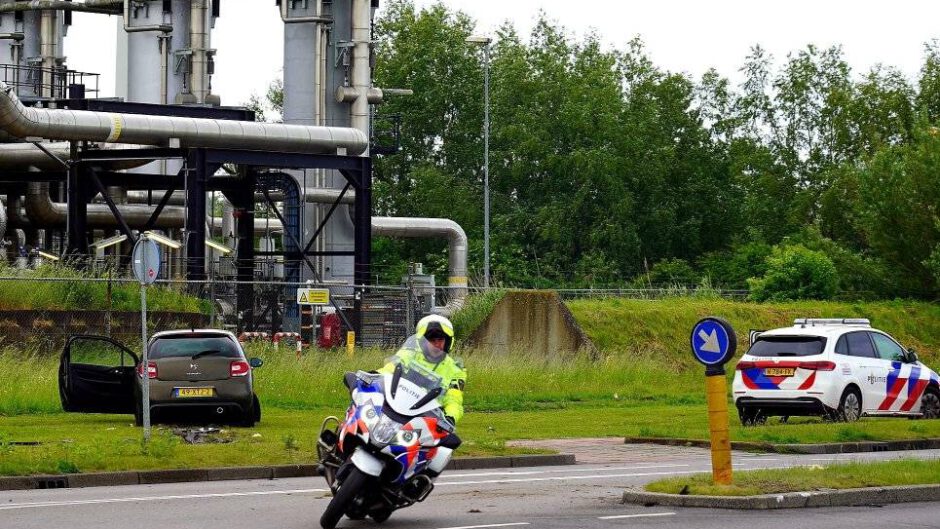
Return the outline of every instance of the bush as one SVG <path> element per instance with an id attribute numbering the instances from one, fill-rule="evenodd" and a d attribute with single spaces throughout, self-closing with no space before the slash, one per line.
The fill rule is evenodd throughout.
<path id="1" fill-rule="evenodd" d="M 747 280 L 752 277 L 759 277 L 765 275 L 767 268 L 767 258 L 771 255 L 772 249 L 770 245 L 760 242 L 751 242 L 744 244 L 738 245 L 729 252 L 712 252 L 703 257 L 700 262 L 703 273 L 715 287 L 722 288 L 742 289 L 748 287 Z"/>
<path id="2" fill-rule="evenodd" d="M 700 282 L 700 276 L 686 260 L 677 258 L 663 259 L 654 264 L 647 274 L 642 274 L 633 279 L 633 285 L 638 288 L 653 287 L 692 286 Z"/>
<path id="3" fill-rule="evenodd" d="M 752 278 L 748 280 L 751 290 L 750 298 L 755 301 L 777 301 L 807 299 L 831 299 L 836 294 L 839 283 L 839 277 L 832 260 L 823 253 L 810 250 L 801 245 L 794 245 L 781 248 L 776 246 L 767 260 L 767 273 L 761 278 Z"/>

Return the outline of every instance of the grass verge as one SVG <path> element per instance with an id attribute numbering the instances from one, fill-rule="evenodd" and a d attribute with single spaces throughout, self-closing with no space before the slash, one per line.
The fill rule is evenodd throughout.
<path id="1" fill-rule="evenodd" d="M 824 467 L 816 465 L 812 466 L 738 472 L 734 474 L 734 485 L 722 486 L 712 484 L 712 474 L 698 474 L 657 481 L 646 485 L 646 491 L 675 494 L 685 489 L 684 495 L 742 496 L 833 489 L 842 489 L 940 483 L 940 460 L 900 460 L 886 462 L 837 464 Z"/>
<path id="2" fill-rule="evenodd" d="M 314 440 L 326 415 L 342 415 L 346 406 L 300 409 L 285 409 L 264 405 L 263 421 L 254 428 L 225 428 L 216 440 L 225 442 L 190 445 L 171 432 L 172 427 L 159 425 L 149 446 L 141 443 L 141 428 L 134 427 L 132 416 L 57 413 L 0 417 L 0 475 L 11 475 L 153 469 L 313 463 L 315 458 Z M 481 412 L 470 411 L 461 422 L 459 432 L 464 441 L 457 456 L 494 456 L 545 452 L 536 449 L 506 446 L 509 440 L 591 437 L 658 436 L 706 438 L 708 429 L 704 405 L 650 404 L 614 402 L 606 405 L 571 403 L 561 408 L 527 411 Z M 771 432 L 779 427 L 812 442 L 830 439 L 846 428 L 877 439 L 904 439 L 940 436 L 940 421 L 909 421 L 905 419 L 866 419 L 850 426 L 825 423 L 786 424 L 733 430 L 733 437 L 740 438 L 742 433 L 759 440 L 778 435 Z"/>

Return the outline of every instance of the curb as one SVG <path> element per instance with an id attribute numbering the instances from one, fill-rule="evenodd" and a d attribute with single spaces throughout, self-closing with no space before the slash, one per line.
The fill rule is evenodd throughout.
<path id="1" fill-rule="evenodd" d="M 856 506 L 914 502 L 940 501 L 940 485 L 914 485 L 868 488 L 818 491 L 746 496 L 713 496 L 683 495 L 647 492 L 637 489 L 627 489 L 623 494 L 622 503 L 639 504 L 646 506 L 661 506 L 761 510 L 816 507 Z"/>
<path id="2" fill-rule="evenodd" d="M 149 484 L 251 479 L 271 479 L 318 476 L 317 465 L 309 464 L 294 465 L 204 468 L 91 473 L 0 477 L 0 490 L 22 490 L 68 488 Z M 495 457 L 471 457 L 454 459 L 447 465 L 446 470 L 468 470 L 563 465 L 572 465 L 576 463 L 574 454 L 551 454 L 547 455 L 526 455 Z"/>
<path id="3" fill-rule="evenodd" d="M 765 452 L 788 454 L 829 454 L 875 452 L 936 449 L 940 449 L 940 438 L 930 438 L 928 439 L 884 441 L 872 441 L 837 443 L 809 444 L 777 444 L 762 442 L 753 442 L 735 441 L 731 442 L 731 448 L 735 450 Z M 626 437 L 624 443 L 629 444 L 635 443 L 656 444 L 671 446 L 690 446 L 706 448 L 710 448 L 709 440 L 691 439 L 677 439 L 642 437 Z"/>

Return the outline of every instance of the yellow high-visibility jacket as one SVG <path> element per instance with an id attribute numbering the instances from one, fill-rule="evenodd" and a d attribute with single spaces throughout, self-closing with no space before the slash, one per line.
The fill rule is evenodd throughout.
<path id="1" fill-rule="evenodd" d="M 445 415 L 452 417 L 456 423 L 464 416 L 463 399 L 463 391 L 466 383 L 467 373 L 460 361 L 456 360 L 449 354 L 445 354 L 439 362 L 435 363 L 428 361 L 418 345 L 414 343 L 414 347 L 403 347 L 396 352 L 395 357 L 404 363 L 414 361 L 428 370 L 433 372 L 442 378 L 448 389 L 441 400 Z M 395 368 L 395 361 L 388 363 L 379 370 L 380 373 L 393 373 Z"/>

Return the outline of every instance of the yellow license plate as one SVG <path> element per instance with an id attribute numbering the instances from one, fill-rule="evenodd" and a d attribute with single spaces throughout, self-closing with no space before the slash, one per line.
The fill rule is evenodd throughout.
<path id="1" fill-rule="evenodd" d="M 176 388 L 176 397 L 181 398 L 189 398 L 212 397 L 214 396 L 214 388 L 210 387 L 206 387 L 204 388 Z"/>
<path id="2" fill-rule="evenodd" d="M 795 368 L 765 368 L 764 371 L 765 376 L 795 376 Z"/>

